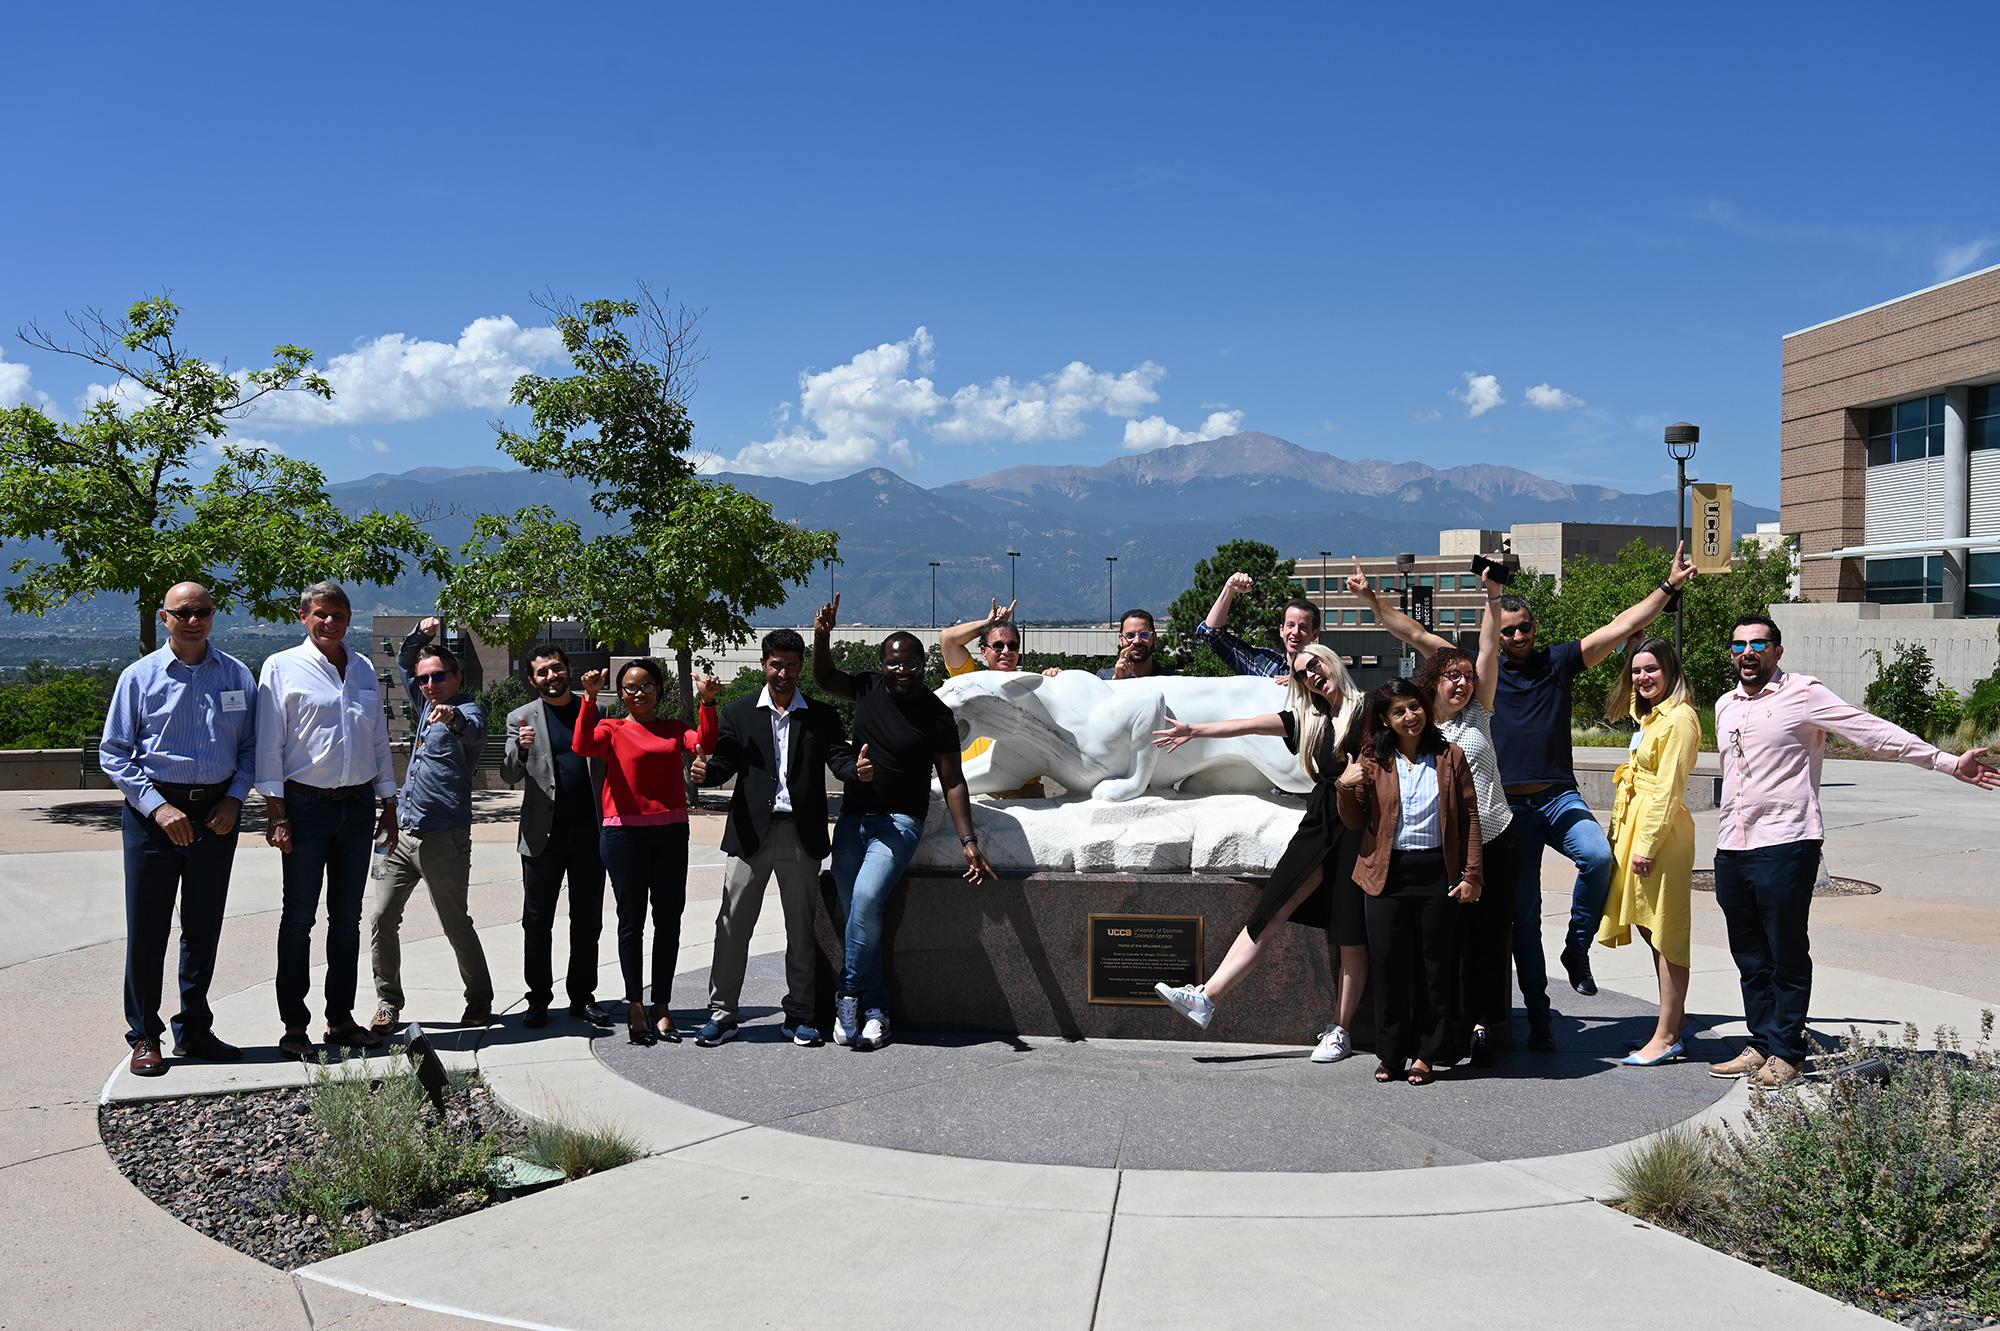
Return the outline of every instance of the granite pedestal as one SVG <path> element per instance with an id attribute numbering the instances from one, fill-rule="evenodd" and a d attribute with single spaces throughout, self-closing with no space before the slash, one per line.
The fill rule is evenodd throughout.
<path id="1" fill-rule="evenodd" d="M 913 871 L 892 894 L 885 927 L 890 1015 L 897 1029 L 969 1031 L 1085 1038 L 1229 1041 L 1268 1044 L 1311 1044 L 1333 1017 L 1338 956 L 1324 929 L 1288 923 L 1271 927 L 1260 963 L 1231 991 L 1206 1033 L 1164 1005 L 1090 1002 L 1087 969 L 1089 918 L 1098 914 L 1198 916 L 1203 920 L 1200 977 L 1211 975 L 1248 919 L 1262 890 L 1261 880 L 1205 875 L 1036 872 L 975 886 L 952 874 Z M 828 1019 L 842 957 L 840 906 L 829 874 L 822 876 L 817 928 L 825 969 L 821 991 Z M 1369 1027 L 1365 1001 L 1360 1026 Z"/>

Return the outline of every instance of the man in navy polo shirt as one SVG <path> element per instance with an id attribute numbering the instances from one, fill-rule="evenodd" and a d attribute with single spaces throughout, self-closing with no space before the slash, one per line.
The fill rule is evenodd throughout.
<path id="1" fill-rule="evenodd" d="M 1530 1021 L 1530 1049 L 1554 1048 L 1546 967 L 1540 934 L 1542 847 L 1558 847 L 1578 868 L 1562 960 L 1574 991 L 1587 996 L 1597 993 L 1587 954 L 1602 914 L 1611 878 L 1612 852 L 1605 833 L 1578 792 L 1572 761 L 1571 685 L 1578 674 L 1599 664 L 1666 610 L 1696 570 L 1678 546 L 1667 579 L 1645 598 L 1579 642 L 1537 646 L 1533 610 L 1520 596 L 1497 597 L 1487 613 L 1499 613 L 1502 650 L 1492 726 L 1494 748 L 1520 840 L 1520 873 L 1516 895 L 1514 952 L 1517 976 Z"/>

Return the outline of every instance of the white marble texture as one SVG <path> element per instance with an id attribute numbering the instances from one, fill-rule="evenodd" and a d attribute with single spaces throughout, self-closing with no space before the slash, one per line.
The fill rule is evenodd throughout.
<path id="1" fill-rule="evenodd" d="M 974 824 L 989 862 L 1001 872 L 1133 872 L 1267 874 L 1295 833 L 1305 804 L 1297 797 L 1241 794 L 1195 795 L 1166 790 L 1115 803 L 1077 795 L 1057 800 L 997 800 L 979 797 L 972 802 Z M 941 801 L 935 801 L 912 868 L 937 870 L 963 867 L 964 861 L 955 830 Z"/>

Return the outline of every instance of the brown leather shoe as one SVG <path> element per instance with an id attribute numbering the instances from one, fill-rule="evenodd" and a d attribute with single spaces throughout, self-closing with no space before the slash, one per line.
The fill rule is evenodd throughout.
<path id="1" fill-rule="evenodd" d="M 1753 1047 L 1746 1046 L 1737 1056 L 1724 1062 L 1712 1064 L 1709 1069 L 1709 1076 L 1722 1079 L 1732 1079 L 1750 1076 L 1758 1072 L 1765 1064 L 1765 1057 Z"/>
<path id="2" fill-rule="evenodd" d="M 158 1039 L 146 1038 L 133 1042 L 129 1065 L 132 1075 L 149 1077 L 163 1075 L 165 1068 Z"/>
<path id="3" fill-rule="evenodd" d="M 1749 1080 L 1751 1086 L 1764 1090 L 1773 1090 L 1781 1088 L 1802 1076 L 1802 1068 L 1780 1057 L 1774 1056 L 1765 1061 L 1762 1067 Z"/>

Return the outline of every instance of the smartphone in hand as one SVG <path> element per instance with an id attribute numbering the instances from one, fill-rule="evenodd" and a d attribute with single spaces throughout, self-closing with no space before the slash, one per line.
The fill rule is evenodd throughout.
<path id="1" fill-rule="evenodd" d="M 1476 553 L 1472 558 L 1471 572 L 1475 575 L 1486 574 L 1495 582 L 1504 586 L 1511 582 L 1514 572 L 1500 561 Z"/>

